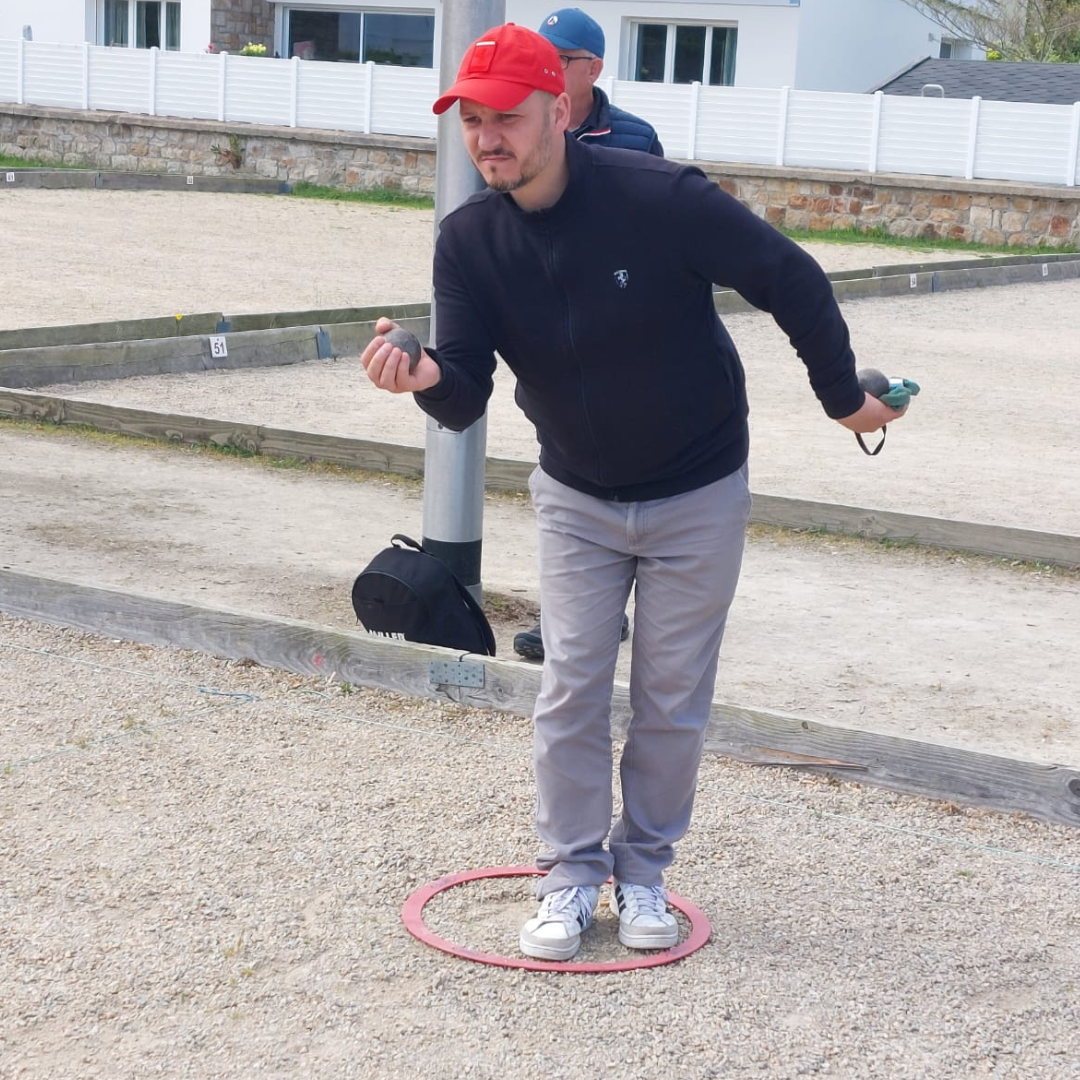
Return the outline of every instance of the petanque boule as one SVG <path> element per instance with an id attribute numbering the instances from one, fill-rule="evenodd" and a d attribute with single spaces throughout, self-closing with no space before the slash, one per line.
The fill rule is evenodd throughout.
<path id="1" fill-rule="evenodd" d="M 879 399 L 890 390 L 890 379 L 879 370 L 872 368 L 862 368 L 857 373 L 858 382 L 861 388 L 872 396 Z"/>
<path id="2" fill-rule="evenodd" d="M 418 338 L 409 331 L 400 328 L 396 328 L 383 335 L 385 341 L 390 344 L 401 349 L 409 358 L 409 373 L 412 374 L 420 360 L 422 348 Z"/>

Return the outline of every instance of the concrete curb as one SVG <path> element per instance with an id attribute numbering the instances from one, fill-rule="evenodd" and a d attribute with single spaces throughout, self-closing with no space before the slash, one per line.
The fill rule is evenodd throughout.
<path id="1" fill-rule="evenodd" d="M 320 309 L 306 311 L 228 315 L 218 312 L 185 314 L 144 319 L 38 327 L 0 331 L 0 351 L 90 344 L 286 328 L 353 324 L 372 325 L 377 318 L 384 315 L 407 326 L 425 340 L 428 334 L 430 304 L 425 303 L 358 308 Z M 415 325 L 423 325 L 423 334 Z"/>
<path id="2" fill-rule="evenodd" d="M 195 174 L 142 173 L 136 172 L 15 167 L 0 168 L 0 190 L 19 188 L 44 189 L 80 189 L 193 191 L 262 194 L 284 194 L 292 191 L 292 185 L 286 182 L 251 176 L 210 176 Z"/>
<path id="3" fill-rule="evenodd" d="M 207 370 L 280 365 L 357 354 L 375 333 L 375 321 L 317 325 L 300 325 L 237 332 L 201 333 L 180 336 L 0 350 L 0 387 L 31 388 L 54 384 L 116 379 L 140 375 L 169 374 Z M 399 318 L 400 325 L 426 340 L 429 328 L 429 319 Z"/>
<path id="4" fill-rule="evenodd" d="M 26 387 L 147 375 L 286 364 L 326 357 L 317 340 L 318 332 L 313 328 L 291 328 L 232 335 L 198 335 L 116 343 L 105 343 L 16 350 L 0 354 L 0 385 Z"/>

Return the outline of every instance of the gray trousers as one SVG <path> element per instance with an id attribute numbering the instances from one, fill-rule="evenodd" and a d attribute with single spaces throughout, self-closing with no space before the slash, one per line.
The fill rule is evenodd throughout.
<path id="1" fill-rule="evenodd" d="M 630 884 L 657 885 L 675 856 L 673 846 L 689 827 L 705 730 L 713 694 L 721 640 L 740 571 L 750 504 L 747 467 L 713 484 L 675 497 L 632 503 L 609 502 L 577 492 L 536 469 L 529 485 L 538 522 L 541 616 L 545 661 L 534 716 L 534 762 L 537 790 L 537 832 L 546 849 L 536 863 L 546 874 L 536 889 L 539 896 L 572 885 L 601 884 L 611 875 Z M 631 719 L 620 763 L 622 811 L 613 823 L 611 701 L 622 616 L 632 585 L 636 590 L 630 683 Z"/>

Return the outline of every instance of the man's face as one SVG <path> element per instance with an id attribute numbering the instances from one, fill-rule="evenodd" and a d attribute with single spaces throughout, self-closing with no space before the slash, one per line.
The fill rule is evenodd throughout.
<path id="1" fill-rule="evenodd" d="M 565 97 L 556 98 L 541 91 L 534 91 L 522 103 L 510 110 L 498 111 L 468 99 L 460 100 L 460 116 L 465 144 L 474 164 L 489 187 L 497 191 L 510 192 L 519 189 L 540 175 L 552 159 L 555 136 L 565 129 L 568 110 L 559 104 L 566 101 Z"/>
<path id="2" fill-rule="evenodd" d="M 587 51 L 579 49 L 559 49 L 560 58 L 564 58 L 564 75 L 566 92 L 575 106 L 591 99 L 593 85 L 602 71 L 603 61 Z"/>

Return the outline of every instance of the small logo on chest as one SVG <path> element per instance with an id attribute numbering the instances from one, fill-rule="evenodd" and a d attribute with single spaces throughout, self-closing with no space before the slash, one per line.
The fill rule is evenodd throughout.
<path id="1" fill-rule="evenodd" d="M 629 277 L 628 270 L 622 269 L 614 272 L 614 278 L 618 288 L 621 289 L 625 289 L 628 287 Z"/>

